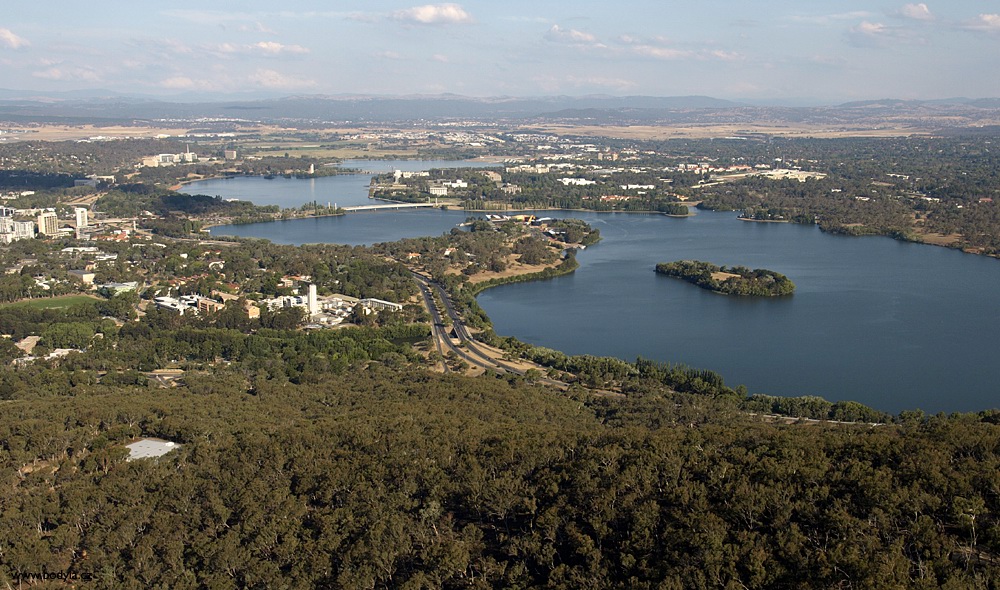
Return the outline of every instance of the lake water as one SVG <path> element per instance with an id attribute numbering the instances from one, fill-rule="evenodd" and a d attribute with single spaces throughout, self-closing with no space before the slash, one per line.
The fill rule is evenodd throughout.
<path id="1" fill-rule="evenodd" d="M 296 208 L 315 202 L 322 206 L 329 204 L 344 207 L 373 204 L 367 195 L 372 174 L 349 174 L 308 179 L 277 177 L 269 179 L 261 177 L 239 177 L 213 179 L 187 184 L 180 191 L 189 194 L 201 194 L 229 199 L 240 199 L 259 205 L 277 205 L 283 208 Z M 365 160 L 348 160 L 341 163 L 340 167 L 383 173 L 395 170 L 418 171 L 436 168 L 486 167 L 499 164 L 473 161 L 453 161 Z"/>
<path id="2" fill-rule="evenodd" d="M 604 241 L 579 253 L 580 267 L 574 274 L 546 281 L 503 286 L 483 292 L 478 299 L 500 333 L 571 354 L 590 354 L 634 360 L 638 356 L 718 371 L 729 385 L 746 384 L 751 392 L 781 395 L 819 395 L 831 400 L 855 400 L 889 412 L 918 408 L 931 412 L 972 411 L 1000 406 L 1000 341 L 1000 316 L 996 296 L 1000 291 L 1000 261 L 946 249 L 899 242 L 884 238 L 851 238 L 824 234 L 812 226 L 740 222 L 732 213 L 700 212 L 692 218 L 671 218 L 659 215 L 546 212 L 553 216 L 583 218 L 601 230 Z M 358 244 L 445 233 L 466 218 L 465 211 L 422 211 L 374 213 L 218 228 L 213 233 L 261 237 L 280 243 L 332 242 Z M 786 274 L 798 285 L 794 296 L 778 299 L 740 299 L 713 294 L 682 281 L 654 274 L 655 263 L 696 258 L 718 264 L 768 268 Z M 298 180 L 302 195 L 312 181 Z"/>

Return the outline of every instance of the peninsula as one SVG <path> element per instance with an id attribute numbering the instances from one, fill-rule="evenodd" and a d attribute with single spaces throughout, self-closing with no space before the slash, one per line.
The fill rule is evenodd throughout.
<path id="1" fill-rule="evenodd" d="M 791 295 L 796 287 L 786 276 L 774 271 L 763 269 L 750 269 L 741 266 L 731 267 L 721 267 L 707 262 L 682 260 L 668 263 L 658 263 L 655 269 L 657 273 L 682 279 L 705 289 L 724 294 L 742 296 L 769 297 Z"/>

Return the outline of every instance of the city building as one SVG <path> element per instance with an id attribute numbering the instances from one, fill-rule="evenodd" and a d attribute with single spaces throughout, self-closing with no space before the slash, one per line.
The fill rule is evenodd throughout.
<path id="1" fill-rule="evenodd" d="M 207 298 L 199 298 L 197 302 L 197 308 L 199 313 L 203 314 L 219 312 L 225 307 L 224 303 Z"/>
<path id="2" fill-rule="evenodd" d="M 317 293 L 317 286 L 314 284 L 309 284 L 308 288 L 307 305 L 307 309 L 310 316 L 314 316 L 320 313 L 320 308 Z"/>
<path id="3" fill-rule="evenodd" d="M 58 217 L 56 213 L 51 211 L 47 211 L 38 215 L 37 219 L 38 229 L 38 233 L 50 236 L 58 234 Z"/>
<path id="4" fill-rule="evenodd" d="M 360 300 L 359 304 L 366 308 L 378 311 L 386 311 L 397 312 L 403 310 L 403 305 L 378 299 L 370 298 Z"/>
<path id="5" fill-rule="evenodd" d="M 192 309 L 192 306 L 175 298 L 171 297 L 162 296 L 154 298 L 154 302 L 157 308 L 173 311 L 180 315 L 184 315 L 187 312 Z"/>
<path id="6" fill-rule="evenodd" d="M 84 207 L 75 207 L 74 210 L 76 221 L 76 225 L 77 229 L 84 228 L 88 226 L 88 209 Z"/>
<path id="7" fill-rule="evenodd" d="M 36 237 L 35 224 L 33 221 L 13 221 L 13 240 L 28 239 L 32 239 Z"/>
<path id="8" fill-rule="evenodd" d="M 66 272 L 70 277 L 81 282 L 81 283 L 86 284 L 92 285 L 94 282 L 96 276 L 94 272 L 86 270 L 70 270 Z"/>

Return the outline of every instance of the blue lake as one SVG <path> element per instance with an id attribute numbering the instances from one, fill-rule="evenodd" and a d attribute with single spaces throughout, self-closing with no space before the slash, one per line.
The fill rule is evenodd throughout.
<path id="1" fill-rule="evenodd" d="M 829 235 L 809 226 L 741 222 L 731 213 L 699 212 L 695 217 L 678 219 L 659 215 L 546 212 L 546 216 L 581 217 L 602 231 L 603 241 L 579 253 L 580 268 L 572 275 L 546 281 L 503 286 L 489 290 L 478 297 L 499 333 L 568 353 L 613 356 L 633 360 L 638 356 L 711 369 L 723 375 L 729 385 L 746 384 L 751 392 L 781 395 L 819 395 L 832 400 L 855 400 L 889 412 L 919 408 L 931 412 L 972 411 L 1000 406 L 1000 340 L 1000 261 L 936 247 L 904 243 L 885 238 L 852 238 Z M 212 233 L 259 237 L 292 244 L 319 242 L 363 244 L 445 233 L 468 217 L 464 211 L 422 211 L 357 214 L 339 217 L 215 228 Z M 768 268 L 787 275 L 798 285 L 794 296 L 778 299 L 741 299 L 712 294 L 682 281 L 654 274 L 655 263 L 694 258 L 718 264 Z M 291 192 L 307 196 L 320 180 L 283 180 Z M 276 183 L 260 179 L 235 179 L 238 190 L 243 182 Z"/>

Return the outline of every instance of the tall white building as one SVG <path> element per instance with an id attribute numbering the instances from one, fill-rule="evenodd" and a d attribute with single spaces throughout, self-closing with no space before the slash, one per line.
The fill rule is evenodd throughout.
<path id="1" fill-rule="evenodd" d="M 76 220 L 76 225 L 77 229 L 84 228 L 88 226 L 88 209 L 84 207 L 76 207 L 74 209 Z"/>
<path id="2" fill-rule="evenodd" d="M 58 217 L 56 213 L 50 211 L 41 213 L 37 218 L 38 228 L 38 232 L 44 235 L 54 235 L 58 233 Z"/>
<path id="3" fill-rule="evenodd" d="M 317 287 L 315 284 L 310 284 L 308 288 L 308 293 L 307 304 L 309 315 L 314 316 L 320 313 L 320 307 L 318 302 Z"/>
<path id="4" fill-rule="evenodd" d="M 13 226 L 14 240 L 27 239 L 33 239 L 35 236 L 35 223 L 32 221 L 14 221 Z"/>

